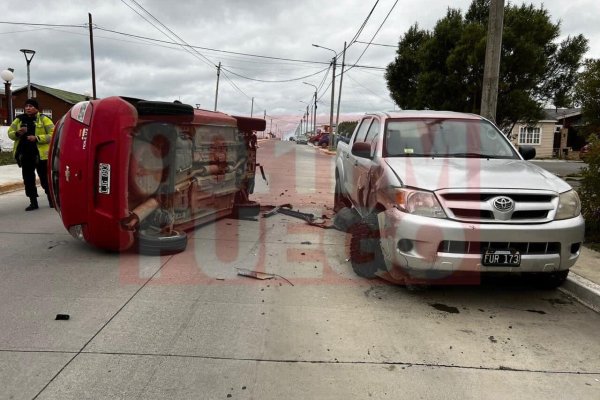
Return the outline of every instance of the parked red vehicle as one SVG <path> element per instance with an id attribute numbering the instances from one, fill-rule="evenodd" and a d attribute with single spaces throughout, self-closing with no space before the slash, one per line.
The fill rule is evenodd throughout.
<path id="1" fill-rule="evenodd" d="M 589 155 L 589 153 L 591 149 L 591 145 L 590 143 L 586 143 L 580 150 L 579 155 L 580 159 L 585 162 L 587 162 L 587 159 Z"/>
<path id="2" fill-rule="evenodd" d="M 113 251 L 123 251 L 136 246 L 141 253 L 156 254 L 182 252 L 188 243 L 185 230 L 243 210 L 258 213 L 258 206 L 249 200 L 249 195 L 253 192 L 256 166 L 256 131 L 263 131 L 266 125 L 263 119 L 232 116 L 222 113 L 196 109 L 186 104 L 149 101 L 119 97 L 108 98 L 78 103 L 57 123 L 50 149 L 48 173 L 52 197 L 66 229 L 75 237 L 97 247 Z"/>

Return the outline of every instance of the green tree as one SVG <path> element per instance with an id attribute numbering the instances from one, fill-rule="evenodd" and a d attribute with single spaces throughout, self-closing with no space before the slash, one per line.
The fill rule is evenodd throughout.
<path id="1" fill-rule="evenodd" d="M 357 121 L 343 121 L 345 122 L 340 122 L 338 127 L 337 132 L 339 135 L 348 137 L 352 134 L 357 124 Z"/>
<path id="2" fill-rule="evenodd" d="M 593 242 L 600 243 L 600 138 L 593 134 L 590 138 L 590 151 L 587 160 L 587 167 L 582 169 L 582 178 L 581 185 L 578 192 L 581 199 L 582 209 L 582 214 L 586 222 L 586 240 Z"/>
<path id="3" fill-rule="evenodd" d="M 600 60 L 589 59 L 584 62 L 585 69 L 580 75 L 575 87 L 576 99 L 579 104 L 581 104 L 583 118 L 586 125 L 584 131 L 586 134 L 593 133 L 600 133 Z"/>
<path id="4" fill-rule="evenodd" d="M 421 30 L 416 23 L 400 38 L 395 60 L 387 66 L 386 75 L 387 85 L 395 102 L 403 109 L 435 109 L 479 113 L 480 107 L 486 44 L 489 0 L 473 0 L 464 17 L 460 10 L 449 8 L 445 16 L 437 22 L 432 31 Z M 556 42 L 560 34 L 560 24 L 552 22 L 547 10 L 529 5 L 518 5 L 508 4 L 505 8 L 504 26 L 496 123 L 507 130 L 518 121 L 535 121 L 541 118 L 543 107 L 547 104 L 563 107 L 571 104 L 573 100 L 573 90 L 583 55 L 587 50 L 587 39 L 580 35 Z"/>

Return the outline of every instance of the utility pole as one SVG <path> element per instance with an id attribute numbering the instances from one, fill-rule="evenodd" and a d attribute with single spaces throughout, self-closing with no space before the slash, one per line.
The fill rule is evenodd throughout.
<path id="1" fill-rule="evenodd" d="M 482 92 L 481 107 L 480 115 L 495 123 L 496 117 L 499 77 L 503 27 L 504 7 L 504 0 L 491 0 L 489 12 L 488 33 L 486 47 L 486 52 Z"/>
<path id="2" fill-rule="evenodd" d="M 219 83 L 221 66 L 221 62 L 219 62 L 217 69 L 217 75 L 216 90 L 215 99 L 214 110 L 216 113 L 217 109 L 218 97 L 219 87 Z"/>
<path id="3" fill-rule="evenodd" d="M 254 101 L 254 97 L 252 97 L 251 108 L 251 119 L 253 116 L 253 109 Z"/>
<path id="4" fill-rule="evenodd" d="M 337 112 L 336 115 L 336 134 L 339 122 L 339 116 L 341 99 L 342 89 L 343 78 L 345 63 L 345 55 L 347 44 L 348 43 L 344 42 L 344 48 L 343 53 L 341 70 L 340 77 L 340 84 L 338 92 Z"/>
<path id="5" fill-rule="evenodd" d="M 92 17 L 92 13 L 88 13 L 89 21 L 89 31 L 90 43 L 91 61 L 92 83 L 92 99 L 96 100 L 97 96 L 96 88 L 95 65 L 95 56 L 93 38 Z"/>
<path id="6" fill-rule="evenodd" d="M 317 104 L 317 91 L 315 91 L 314 94 L 314 104 L 313 115 L 314 113 L 313 122 L 313 134 L 316 135 L 316 128 L 317 120 L 316 122 Z"/>
<path id="7" fill-rule="evenodd" d="M 312 105 L 311 103 L 308 107 L 307 111 L 309 114 L 309 126 L 308 124 L 309 129 L 312 129 L 313 124 L 312 117 L 313 116 L 312 109 Z"/>
<path id="8" fill-rule="evenodd" d="M 332 62 L 333 73 L 332 74 L 332 89 L 331 96 L 330 119 L 330 125 L 329 146 L 329 150 L 333 150 L 333 148 L 335 141 L 335 136 L 333 128 L 333 118 L 334 108 L 335 86 L 335 80 L 336 60 L 337 55 L 333 57 Z"/>

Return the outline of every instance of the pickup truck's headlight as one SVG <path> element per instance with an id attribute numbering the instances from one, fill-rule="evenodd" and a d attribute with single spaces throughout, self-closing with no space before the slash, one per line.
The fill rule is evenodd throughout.
<path id="1" fill-rule="evenodd" d="M 396 205 L 401 211 L 415 215 L 436 218 L 446 218 L 446 215 L 437 199 L 433 193 L 429 192 L 403 188 L 394 188 L 394 194 Z"/>
<path id="2" fill-rule="evenodd" d="M 574 190 L 570 190 L 570 191 L 560 194 L 558 208 L 554 219 L 559 220 L 573 218 L 577 216 L 581 213 L 581 205 L 580 200 L 577 194 Z"/>

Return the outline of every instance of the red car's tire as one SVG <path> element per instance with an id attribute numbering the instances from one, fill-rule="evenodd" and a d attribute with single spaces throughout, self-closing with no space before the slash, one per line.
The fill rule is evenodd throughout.
<path id="1" fill-rule="evenodd" d="M 187 246 L 188 238 L 185 232 L 174 231 L 169 235 L 155 234 L 142 230 L 138 234 L 138 253 L 146 255 L 162 255 L 179 253 L 184 251 Z"/>
<path id="2" fill-rule="evenodd" d="M 260 204 L 254 201 L 250 201 L 246 203 L 235 203 L 232 212 L 232 217 L 236 219 L 254 219 L 259 215 L 260 211 Z"/>

